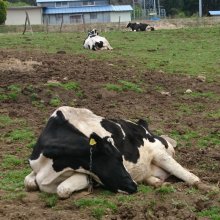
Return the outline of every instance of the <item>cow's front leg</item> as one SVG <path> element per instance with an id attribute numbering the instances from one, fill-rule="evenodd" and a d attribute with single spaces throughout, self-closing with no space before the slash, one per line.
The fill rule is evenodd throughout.
<path id="1" fill-rule="evenodd" d="M 190 172 L 186 169 L 184 168 L 175 160 L 168 154 L 165 152 L 159 151 L 155 153 L 153 161 L 156 165 L 160 167 L 172 175 L 173 175 L 186 182 L 187 184 L 192 185 L 197 185 L 201 182 L 199 178 L 195 175 Z"/>
<path id="2" fill-rule="evenodd" d="M 57 189 L 57 193 L 60 198 L 66 198 L 70 197 L 70 196 L 74 191 L 78 191 L 84 189 L 88 187 L 89 183 L 87 175 L 78 173 L 76 173 L 64 181 L 60 184 L 58 185 Z"/>
<path id="3" fill-rule="evenodd" d="M 25 189 L 28 191 L 34 191 L 38 190 L 38 186 L 36 182 L 36 175 L 33 170 L 30 174 L 25 177 L 24 182 Z"/>

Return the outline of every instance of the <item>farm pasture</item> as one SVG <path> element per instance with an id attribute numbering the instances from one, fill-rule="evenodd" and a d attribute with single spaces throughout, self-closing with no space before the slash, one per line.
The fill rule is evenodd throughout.
<path id="1" fill-rule="evenodd" d="M 101 34 L 108 39 L 114 49 L 113 51 L 89 51 L 82 48 L 85 33 L 77 33 L 49 34 L 39 33 L 23 35 L 17 34 L 0 34 L 0 126 L 1 130 L 0 137 L 0 219 L 133 219 L 201 219 L 205 216 L 215 220 L 220 218 L 220 198 L 218 192 L 204 192 L 187 186 L 182 182 L 174 178 L 170 178 L 171 185 L 166 186 L 156 189 L 144 185 L 140 185 L 137 193 L 132 195 L 114 194 L 102 189 L 95 189 L 93 194 L 89 194 L 85 191 L 76 193 L 67 200 L 59 200 L 56 196 L 38 192 L 25 192 L 23 182 L 24 178 L 30 171 L 27 159 L 31 152 L 32 147 L 45 124 L 48 117 L 58 106 L 65 105 L 88 108 L 97 114 L 109 118 L 121 118 L 133 120 L 140 118 L 146 119 L 149 123 L 149 128 L 159 135 L 166 134 L 177 140 L 176 157 L 179 162 L 201 178 L 206 183 L 218 186 L 220 178 L 220 132 L 219 127 L 220 111 L 220 63 L 219 28 L 215 27 L 209 28 L 203 28 L 172 30 L 160 30 L 153 32 L 138 33 L 134 32 L 111 32 Z M 192 92 L 186 93 L 189 88 Z"/>

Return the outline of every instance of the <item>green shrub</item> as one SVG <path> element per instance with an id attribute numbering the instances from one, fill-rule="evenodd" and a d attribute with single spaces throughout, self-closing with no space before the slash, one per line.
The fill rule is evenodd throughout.
<path id="1" fill-rule="evenodd" d="M 4 1 L 2 0 L 0 0 L 0 25 L 5 23 L 7 11 L 6 13 L 6 5 Z"/>

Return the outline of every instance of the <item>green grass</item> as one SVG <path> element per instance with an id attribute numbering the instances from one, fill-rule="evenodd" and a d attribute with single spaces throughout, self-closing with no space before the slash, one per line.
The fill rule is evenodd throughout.
<path id="1" fill-rule="evenodd" d="M 82 48 L 82 43 L 86 37 L 86 33 L 79 33 L 75 32 L 71 33 L 43 33 L 37 32 L 33 35 L 9 34 L 0 34 L 0 48 L 11 48 L 19 50 L 31 50 L 35 49 L 52 53 L 54 53 L 61 49 L 66 51 L 67 53 L 82 54 L 94 59 L 105 60 L 120 59 L 124 58 L 130 66 L 135 65 L 135 67 L 143 71 L 147 70 L 161 70 L 168 73 L 177 73 L 193 75 L 203 75 L 207 77 L 207 81 L 214 79 L 220 72 L 220 65 L 218 57 L 220 53 L 219 36 L 219 27 L 200 27 L 196 28 L 186 28 L 170 30 L 157 30 L 153 32 L 133 32 L 113 31 L 100 33 L 107 38 L 114 49 L 111 53 L 104 51 L 97 53 Z M 194 61 L 196 56 L 196 62 L 192 62 Z"/>
<path id="2" fill-rule="evenodd" d="M 14 192 L 23 191 L 24 189 L 24 180 L 25 176 L 29 174 L 30 173 L 30 169 L 28 168 L 22 168 L 22 170 L 12 170 L 5 172 L 0 172 L 0 189 L 2 190 Z"/>
<path id="3" fill-rule="evenodd" d="M 55 207 L 58 201 L 58 197 L 57 194 L 50 194 L 42 192 L 40 195 L 40 197 L 44 202 L 46 207 L 50 208 Z"/>
<path id="4" fill-rule="evenodd" d="M 65 83 L 55 82 L 50 82 L 46 84 L 50 87 L 61 87 L 67 90 L 75 90 L 73 91 L 79 90 L 79 86 L 80 87 L 78 83 L 76 82 L 69 82 Z"/>
<path id="5" fill-rule="evenodd" d="M 25 128 L 21 129 L 16 129 L 5 135 L 8 140 L 13 141 L 32 141 L 34 137 L 34 133 L 29 129 L 28 128 Z"/>
<path id="6" fill-rule="evenodd" d="M 4 155 L 2 162 L 0 166 L 3 168 L 11 169 L 16 167 L 17 166 L 21 165 L 24 161 L 16 156 L 12 155 Z"/>
<path id="7" fill-rule="evenodd" d="M 138 185 L 138 191 L 142 193 L 147 194 L 153 191 L 152 187 L 145 185 L 142 184 Z"/>
<path id="8" fill-rule="evenodd" d="M 176 191 L 173 187 L 174 186 L 161 186 L 161 187 L 156 189 L 155 192 L 159 194 L 162 194 L 163 195 L 172 193 Z"/>
<path id="9" fill-rule="evenodd" d="M 0 115 L 0 127 L 5 127 L 11 124 L 13 124 L 13 121 L 9 116 L 5 115 Z"/>
<path id="10" fill-rule="evenodd" d="M 133 91 L 138 93 L 142 93 L 143 91 L 143 89 L 138 85 L 134 83 L 127 81 L 123 80 L 119 80 L 118 83 L 120 84 L 114 84 L 108 83 L 104 85 L 106 86 L 104 86 L 107 90 L 112 91 L 120 92 L 125 91 Z"/>
<path id="11" fill-rule="evenodd" d="M 0 102 L 3 101 L 7 100 L 11 100 L 15 101 L 17 100 L 19 95 L 21 92 L 21 87 L 19 85 L 13 84 L 7 87 L 8 88 L 2 89 L 0 91 Z"/>
<path id="12" fill-rule="evenodd" d="M 117 211 L 117 207 L 115 203 L 112 201 L 108 201 L 110 200 L 103 198 L 98 197 L 94 198 L 83 198 L 76 201 L 74 201 L 74 205 L 75 205 L 80 208 L 84 208 L 89 207 L 91 211 L 92 216 L 97 219 L 101 219 L 103 215 L 107 213 L 108 210 L 112 210 L 110 211 L 114 213 Z"/>
<path id="13" fill-rule="evenodd" d="M 49 104 L 54 107 L 57 107 L 61 105 L 61 101 L 59 97 L 54 97 L 50 100 Z"/>
<path id="14" fill-rule="evenodd" d="M 212 220 L 220 220 L 220 208 L 218 207 L 211 207 L 211 208 L 204 210 L 198 213 L 198 216 L 203 217 L 207 217 L 211 219 Z"/>

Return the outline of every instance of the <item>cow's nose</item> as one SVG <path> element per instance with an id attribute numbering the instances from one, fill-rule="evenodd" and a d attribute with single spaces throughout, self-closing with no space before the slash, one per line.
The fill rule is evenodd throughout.
<path id="1" fill-rule="evenodd" d="M 137 191 L 137 184 L 134 182 L 132 182 L 129 186 L 128 193 L 130 194 L 138 192 Z"/>

